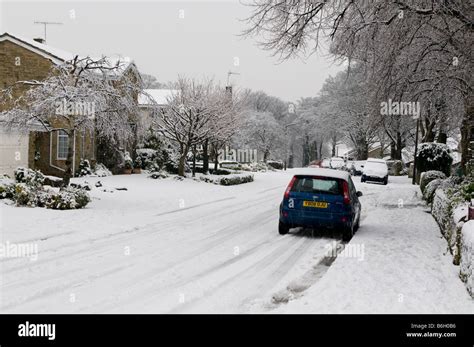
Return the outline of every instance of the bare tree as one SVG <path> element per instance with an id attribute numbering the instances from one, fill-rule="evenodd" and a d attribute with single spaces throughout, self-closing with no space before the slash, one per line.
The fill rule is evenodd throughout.
<path id="1" fill-rule="evenodd" d="M 200 82 L 183 78 L 180 78 L 177 84 L 177 91 L 173 97 L 168 101 L 168 105 L 161 111 L 158 122 L 160 131 L 165 137 L 176 143 L 179 147 L 180 156 L 178 174 L 184 177 L 186 159 L 190 150 L 195 146 L 201 144 L 205 141 L 211 139 L 211 141 L 227 137 L 229 130 L 235 121 L 234 110 L 232 106 L 232 102 L 222 89 L 215 85 L 209 80 Z"/>
<path id="2" fill-rule="evenodd" d="M 353 1 L 349 0 L 311 1 L 302 0 L 288 1 L 255 0 L 249 5 L 254 7 L 253 14 L 247 19 L 249 26 L 244 35 L 260 35 L 262 47 L 272 51 L 283 59 L 298 55 L 304 55 L 314 53 L 322 40 L 332 39 L 331 51 L 337 58 L 363 63 L 368 72 L 367 77 L 370 84 L 366 86 L 373 94 L 372 102 L 374 106 L 387 99 L 402 100 L 408 98 L 414 101 L 433 100 L 443 89 L 456 91 L 443 100 L 460 100 L 464 107 L 463 127 L 467 127 L 472 114 L 472 87 L 473 7 L 467 1 L 459 0 L 442 1 L 428 0 Z M 401 150 L 403 139 L 408 133 L 405 122 L 395 118 L 384 120 L 384 126 L 398 154 Z M 462 129 L 463 165 L 467 162 L 468 129 Z M 453 113 L 449 106 L 444 110 L 448 114 Z M 424 116 L 434 116 L 426 112 Z"/>

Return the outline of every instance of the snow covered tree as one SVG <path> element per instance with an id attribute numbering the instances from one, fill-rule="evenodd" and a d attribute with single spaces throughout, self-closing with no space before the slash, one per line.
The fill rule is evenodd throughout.
<path id="1" fill-rule="evenodd" d="M 73 138 L 77 131 L 87 131 L 94 132 L 100 136 L 113 140 L 117 137 L 124 139 L 130 138 L 133 134 L 130 122 L 130 117 L 138 113 L 137 95 L 140 91 L 140 83 L 131 75 L 119 75 L 118 71 L 122 68 L 122 62 L 112 63 L 105 57 L 96 60 L 89 57 L 83 58 L 76 57 L 72 60 L 53 67 L 48 77 L 43 80 L 19 81 L 5 89 L 0 93 L 1 101 L 6 105 L 5 110 L 0 114 L 5 128 L 13 128 L 25 131 L 33 124 L 40 125 L 47 131 L 63 131 L 69 138 Z M 66 165 L 63 177 L 63 185 L 67 186 L 72 176 L 73 146 L 68 146 Z"/>
<path id="2" fill-rule="evenodd" d="M 373 94 L 371 102 L 374 106 L 388 99 L 418 101 L 433 105 L 448 104 L 463 107 L 461 130 L 462 166 L 468 161 L 468 150 L 473 94 L 472 86 L 473 8 L 468 2 L 461 0 L 439 1 L 409 0 L 391 0 L 357 1 L 345 0 L 311 1 L 300 0 L 292 1 L 252 0 L 253 13 L 248 19 L 247 35 L 260 35 L 262 47 L 285 59 L 298 55 L 306 55 L 315 52 L 322 40 L 332 39 L 331 52 L 340 59 L 363 64 L 367 71 L 368 88 Z M 392 142 L 393 156 L 399 157 L 406 138 L 415 124 L 399 117 L 387 117 L 383 125 Z M 426 130 L 429 137 L 430 128 L 437 127 L 440 134 L 444 134 L 446 126 L 456 126 L 456 118 L 433 124 L 433 114 L 424 113 L 427 119 Z M 450 117 L 457 112 L 448 106 L 442 112 Z M 449 90 L 451 95 L 442 96 L 440 92 Z"/>
<path id="3" fill-rule="evenodd" d="M 169 99 L 166 107 L 162 109 L 158 115 L 157 124 L 159 130 L 164 136 L 178 145 L 180 154 L 178 173 L 181 177 L 185 175 L 185 169 L 186 159 L 190 150 L 195 146 L 201 144 L 205 141 L 218 141 L 227 138 L 229 131 L 231 131 L 236 119 L 234 105 L 230 96 L 221 88 L 217 86 L 211 81 L 207 81 L 199 82 L 195 80 L 180 78 L 177 84 L 177 92 Z"/>
<path id="4" fill-rule="evenodd" d="M 327 110 L 326 113 L 331 117 L 326 119 L 328 124 L 331 124 L 336 130 L 342 134 L 342 138 L 352 147 L 356 150 L 358 160 L 367 160 L 369 147 L 376 141 L 377 130 L 380 124 L 379 120 L 378 109 L 374 109 L 371 105 L 366 83 L 363 73 L 359 67 L 355 67 L 351 73 L 343 72 L 338 73 L 335 77 L 328 78 L 322 88 L 321 95 L 321 108 Z"/>
<path id="5" fill-rule="evenodd" d="M 263 153 L 263 159 L 265 162 L 270 158 L 270 154 L 278 148 L 283 146 L 284 134 L 284 130 L 270 112 L 257 112 L 253 110 L 249 110 L 245 112 L 243 124 L 241 128 L 241 141 L 247 145 L 255 147 L 259 152 Z"/>

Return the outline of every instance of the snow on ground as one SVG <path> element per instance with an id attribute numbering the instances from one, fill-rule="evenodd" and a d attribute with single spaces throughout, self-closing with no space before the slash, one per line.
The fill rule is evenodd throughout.
<path id="1" fill-rule="evenodd" d="M 363 218 L 360 229 L 349 244 L 364 249 L 364 257 L 338 257 L 329 269 L 324 277 L 297 299 L 284 306 L 279 307 L 275 312 L 341 313 L 474 313 L 474 302 L 468 295 L 459 278 L 459 267 L 452 265 L 452 256 L 448 253 L 446 240 L 442 237 L 436 223 L 430 214 L 428 209 L 420 199 L 419 187 L 410 185 L 407 177 L 391 177 L 388 187 L 356 183 L 357 187 L 366 194 L 361 198 L 363 206 Z"/>
<path id="2" fill-rule="evenodd" d="M 473 312 L 473 304 L 457 274 L 459 268 L 452 265 L 436 224 L 415 193 L 419 189 L 410 185 L 406 177 L 392 178 L 388 185 L 361 184 L 356 177 L 356 186 L 366 194 L 362 197 L 363 213 L 360 230 L 350 243 L 357 257 L 328 257 L 328 253 L 341 245 L 341 241 L 329 234 L 296 229 L 284 237 L 277 234 L 278 206 L 293 171 L 255 173 L 255 182 L 234 186 L 220 186 L 192 180 L 177 181 L 172 178 L 154 180 L 142 175 L 126 175 L 75 179 L 76 183 L 87 180 L 93 187 L 98 180 L 103 186 L 92 190 L 93 201 L 83 210 L 60 211 L 37 208 L 17 208 L 0 202 L 1 243 L 33 243 L 39 248 L 36 262 L 26 258 L 0 258 L 0 312 L 15 313 L 175 313 L 200 312 L 231 313 L 256 312 L 358 312 L 415 312 L 438 313 Z M 362 256 L 358 244 L 364 246 Z M 114 189 L 126 187 L 126 191 Z"/>

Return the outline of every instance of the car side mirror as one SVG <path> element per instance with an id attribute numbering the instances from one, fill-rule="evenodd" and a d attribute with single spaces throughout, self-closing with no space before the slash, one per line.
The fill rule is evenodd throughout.
<path id="1" fill-rule="evenodd" d="M 357 191 L 356 194 L 359 198 L 360 197 L 364 195 L 363 194 L 361 191 Z"/>

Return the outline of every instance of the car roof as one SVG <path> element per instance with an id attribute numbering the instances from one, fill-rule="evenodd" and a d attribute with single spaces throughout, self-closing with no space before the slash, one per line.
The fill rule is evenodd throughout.
<path id="1" fill-rule="evenodd" d="M 292 170 L 295 172 L 293 172 L 294 176 L 300 175 L 319 176 L 327 177 L 332 178 L 342 179 L 346 181 L 349 181 L 350 175 L 347 171 L 336 170 L 332 169 L 320 168 L 300 168 Z"/>

